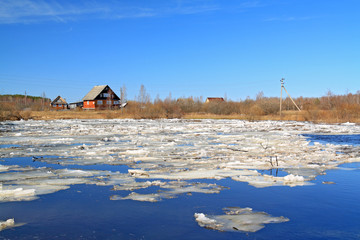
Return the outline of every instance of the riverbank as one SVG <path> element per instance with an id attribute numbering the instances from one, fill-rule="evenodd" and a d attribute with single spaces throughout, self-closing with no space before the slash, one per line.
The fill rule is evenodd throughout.
<path id="1" fill-rule="evenodd" d="M 278 120 L 293 121 L 307 121 L 317 123 L 340 123 L 349 122 L 360 123 L 360 117 L 354 117 L 350 118 L 348 117 L 340 118 L 332 111 L 283 111 L 282 116 L 278 114 L 274 115 L 237 114 L 231 114 L 227 115 L 223 114 L 199 113 L 187 113 L 172 117 L 160 114 L 156 115 L 141 114 L 141 112 L 131 112 L 126 110 L 113 110 L 91 111 L 72 111 L 68 110 L 64 111 L 5 111 L 1 112 L 0 120 L 4 121 L 7 120 L 27 120 L 31 119 L 36 120 L 48 120 L 71 119 L 128 119 L 126 118 L 135 119 L 147 119 L 170 118 L 195 119 L 236 119 L 252 121 Z"/>

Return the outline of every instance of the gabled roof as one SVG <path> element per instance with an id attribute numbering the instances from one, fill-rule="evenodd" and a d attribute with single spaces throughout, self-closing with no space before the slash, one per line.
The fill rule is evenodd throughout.
<path id="1" fill-rule="evenodd" d="M 97 85 L 99 86 L 94 86 L 87 94 L 82 100 L 84 101 L 89 100 L 93 100 L 109 85 Z"/>
<path id="2" fill-rule="evenodd" d="M 66 100 L 64 99 L 60 96 L 56 97 L 51 103 L 52 104 L 67 104 Z"/>
<path id="3" fill-rule="evenodd" d="M 223 102 L 224 100 L 224 98 L 220 97 L 208 97 L 206 100 L 206 102 L 216 101 L 217 102 Z"/>
<path id="4" fill-rule="evenodd" d="M 112 99 L 116 100 L 120 100 L 120 99 L 111 88 L 107 85 L 97 85 L 99 86 L 94 86 L 87 94 L 82 100 L 83 101 L 96 100 L 94 99 L 98 98 L 101 93 L 105 93 L 105 90 L 107 93 L 110 89 L 112 93 L 113 94 Z"/>

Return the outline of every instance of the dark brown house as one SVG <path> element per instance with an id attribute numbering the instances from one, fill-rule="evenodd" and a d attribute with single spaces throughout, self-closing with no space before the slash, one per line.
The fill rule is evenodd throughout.
<path id="1" fill-rule="evenodd" d="M 94 86 L 86 96 L 82 99 L 83 101 L 83 109 L 85 110 L 106 109 L 110 109 L 119 108 L 120 106 L 120 99 L 113 91 L 108 85 L 100 85 L 98 86 Z"/>

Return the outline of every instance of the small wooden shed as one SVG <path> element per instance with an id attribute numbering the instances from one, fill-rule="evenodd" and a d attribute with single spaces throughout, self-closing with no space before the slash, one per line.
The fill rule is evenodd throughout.
<path id="1" fill-rule="evenodd" d="M 81 109 L 83 106 L 83 102 L 81 101 L 82 102 L 77 102 L 69 103 L 69 109 Z"/>

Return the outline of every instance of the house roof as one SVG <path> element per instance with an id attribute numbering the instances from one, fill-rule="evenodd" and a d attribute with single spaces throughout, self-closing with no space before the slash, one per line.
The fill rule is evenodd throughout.
<path id="1" fill-rule="evenodd" d="M 205 100 L 208 102 L 213 101 L 222 101 L 220 102 L 224 101 L 224 98 L 220 97 L 209 97 Z"/>
<path id="2" fill-rule="evenodd" d="M 93 100 L 109 85 L 97 85 L 99 86 L 94 86 L 87 94 L 82 100 L 84 101 L 89 100 Z"/>
<path id="3" fill-rule="evenodd" d="M 51 103 L 52 104 L 67 104 L 66 100 L 64 99 L 60 96 L 56 97 Z"/>

